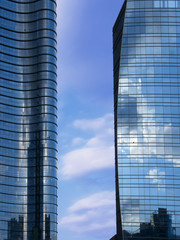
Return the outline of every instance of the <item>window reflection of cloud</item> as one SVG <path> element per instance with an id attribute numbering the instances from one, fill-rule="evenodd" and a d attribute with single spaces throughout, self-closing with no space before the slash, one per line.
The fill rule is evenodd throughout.
<path id="1" fill-rule="evenodd" d="M 150 169 L 147 176 L 146 177 L 146 178 L 151 179 L 151 183 L 153 184 L 157 184 L 159 192 L 161 189 L 161 191 L 165 191 L 165 172 L 163 171 L 161 171 L 156 168 L 152 169 Z M 162 185 L 164 186 L 161 186 Z"/>
<path id="2" fill-rule="evenodd" d="M 121 212 L 122 210 L 122 215 L 123 221 L 126 226 L 126 230 L 130 232 L 134 232 L 137 228 L 137 223 L 141 222 L 140 221 L 140 217 L 139 213 L 140 207 L 140 200 L 136 199 L 127 199 L 123 201 L 122 202 L 122 207 Z"/>
<path id="3" fill-rule="evenodd" d="M 161 126 L 156 122 L 156 113 L 155 106 L 148 106 L 150 105 L 147 99 L 143 94 L 142 89 L 142 80 L 138 79 L 136 83 L 134 83 L 129 79 L 123 79 L 122 82 L 127 83 L 131 86 L 137 86 L 137 93 L 139 93 L 138 97 L 133 97 L 135 96 L 129 94 L 129 87 L 120 87 L 120 91 L 125 95 L 121 95 L 120 106 L 118 110 L 121 127 L 118 132 L 120 135 L 123 134 L 118 140 L 121 145 L 121 153 L 133 155 L 139 154 L 142 155 L 156 155 L 157 158 L 168 158 L 168 161 L 172 161 L 175 167 L 180 167 L 180 160 L 173 157 L 173 155 L 180 155 L 180 150 L 179 146 L 175 146 L 171 143 L 175 142 L 173 132 L 179 133 L 180 129 L 178 126 L 173 126 L 171 123 Z M 125 134 L 129 135 L 129 139 L 124 137 Z M 176 144 L 179 144 L 178 139 Z M 140 104 L 137 103 L 140 102 Z"/>

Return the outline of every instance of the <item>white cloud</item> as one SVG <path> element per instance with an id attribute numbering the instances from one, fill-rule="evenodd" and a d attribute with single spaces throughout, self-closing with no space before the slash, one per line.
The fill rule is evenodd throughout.
<path id="1" fill-rule="evenodd" d="M 69 207 L 67 216 L 60 220 L 60 227 L 64 228 L 64 227 L 79 233 L 88 232 L 92 232 L 92 234 L 96 234 L 96 230 L 97 232 L 101 231 L 108 232 L 107 230 L 109 230 L 109 237 L 113 235 L 115 231 L 115 192 L 113 191 L 104 191 L 89 196 L 85 198 L 79 200 L 71 206 Z"/>
<path id="2" fill-rule="evenodd" d="M 90 171 L 95 170 L 112 167 L 114 164 L 114 157 L 113 153 L 114 149 L 113 147 L 95 147 L 97 148 L 89 147 L 83 147 L 85 148 L 78 149 L 70 152 L 65 155 L 64 154 L 63 161 L 64 164 L 62 170 L 62 175 L 66 178 L 70 178 L 81 175 L 85 174 Z"/>
<path id="3" fill-rule="evenodd" d="M 76 142 L 81 141 L 82 146 L 65 154 L 62 158 L 63 165 L 61 169 L 61 174 L 65 179 L 69 179 L 73 177 L 80 176 L 87 173 L 91 171 L 102 169 L 109 168 L 114 166 L 114 153 L 113 130 L 113 114 L 107 114 L 101 118 L 93 119 L 86 119 L 78 120 L 74 121 L 73 126 L 81 130 L 86 131 L 93 133 L 93 137 L 85 140 L 78 138 L 74 138 L 76 139 L 72 140 Z"/>
<path id="4" fill-rule="evenodd" d="M 113 128 L 113 114 L 107 114 L 104 116 L 99 118 L 93 119 L 83 119 L 74 121 L 73 126 L 74 124 L 74 127 L 81 129 L 85 131 L 90 131 L 88 130 L 97 131 L 103 131 L 101 130 L 108 132 L 106 131 L 111 131 Z"/>
<path id="5" fill-rule="evenodd" d="M 98 207 L 111 205 L 113 206 L 115 201 L 114 198 L 114 192 L 105 191 L 103 192 L 97 193 L 90 196 L 86 198 L 84 198 L 78 201 L 69 208 L 70 211 L 75 212 L 83 209 L 87 209 L 91 208 L 93 209 Z"/>

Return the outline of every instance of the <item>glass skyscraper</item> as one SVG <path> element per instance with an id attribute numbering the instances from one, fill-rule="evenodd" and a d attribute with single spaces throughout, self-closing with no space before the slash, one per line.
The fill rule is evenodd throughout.
<path id="1" fill-rule="evenodd" d="M 55 0 L 0 0 L 0 14 L 1 18 L 0 25 L 0 240 L 57 240 L 57 175 L 56 164 L 57 160 L 56 135 L 56 4 Z"/>
<path id="2" fill-rule="evenodd" d="M 153 240 L 180 239 L 180 0 L 125 0 L 119 15 L 113 29 L 114 74 L 114 99 L 115 121 L 115 148 L 116 170 L 116 195 L 117 217 L 117 240 L 128 240 L 132 239 Z"/>

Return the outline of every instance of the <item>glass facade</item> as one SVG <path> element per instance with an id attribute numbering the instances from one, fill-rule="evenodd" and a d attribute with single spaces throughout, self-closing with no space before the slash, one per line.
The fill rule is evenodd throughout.
<path id="1" fill-rule="evenodd" d="M 174 239 L 180 239 L 180 0 L 126 0 L 117 19 L 113 29 L 114 75 L 114 99 L 115 121 L 115 145 L 116 167 L 116 193 L 117 215 L 117 239 L 129 240 L 130 239 L 155 239 L 159 240 Z"/>
<path id="2" fill-rule="evenodd" d="M 57 184 L 56 167 L 57 163 L 56 130 L 56 24 L 56 0 L 0 0 L 0 14 L 1 18 L 0 25 L 0 120 L 0 240 L 57 240 Z"/>

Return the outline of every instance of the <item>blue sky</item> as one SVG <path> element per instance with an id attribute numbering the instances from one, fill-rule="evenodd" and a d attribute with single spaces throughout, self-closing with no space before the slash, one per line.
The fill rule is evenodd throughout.
<path id="1" fill-rule="evenodd" d="M 58 29 L 58 93 L 59 117 L 58 121 L 59 127 L 59 167 L 58 174 L 59 178 L 58 201 L 59 206 L 58 217 L 58 225 L 59 235 L 58 240 L 109 240 L 115 233 L 115 196 L 114 187 L 115 183 L 114 174 L 114 149 L 113 120 L 113 71 L 112 48 L 112 27 L 119 12 L 122 4 L 122 0 L 58 0 Z"/>

